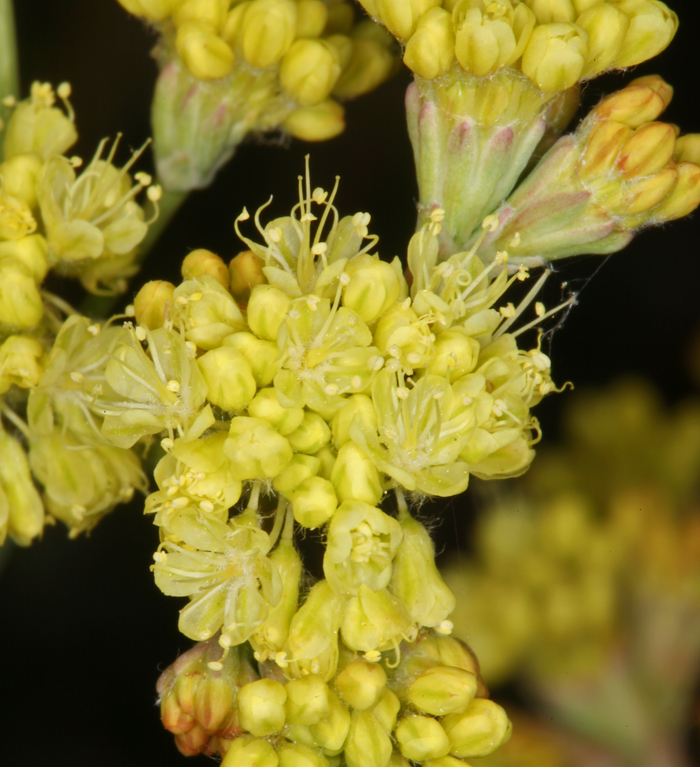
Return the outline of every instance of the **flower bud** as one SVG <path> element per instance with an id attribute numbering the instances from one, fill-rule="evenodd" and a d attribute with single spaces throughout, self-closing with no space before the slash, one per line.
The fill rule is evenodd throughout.
<path id="1" fill-rule="evenodd" d="M 281 85 L 300 106 L 307 107 L 316 105 L 328 97 L 340 74 L 340 67 L 334 49 L 324 41 L 305 39 L 294 41 L 281 62 L 279 75 Z"/>
<path id="2" fill-rule="evenodd" d="M 447 714 L 464 712 L 477 692 L 477 678 L 475 674 L 460 668 L 439 666 L 428 669 L 416 678 L 408 687 L 405 694 L 408 700 L 419 709 L 435 716 L 442 716 Z"/>
<path id="3" fill-rule="evenodd" d="M 77 141 L 77 134 L 73 121 L 54 106 L 55 96 L 50 84 L 35 81 L 31 87 L 31 96 L 18 104 L 11 115 L 4 132 L 4 157 L 6 161 L 14 156 L 26 154 L 36 154 L 43 160 L 55 155 L 61 155 Z"/>
<path id="4" fill-rule="evenodd" d="M 419 20 L 415 31 L 406 44 L 403 59 L 404 63 L 415 73 L 427 79 L 433 79 L 444 73 L 453 63 L 455 56 L 454 50 L 455 44 L 451 14 L 441 7 L 431 9 L 423 16 Z"/>
<path id="5" fill-rule="evenodd" d="M 700 203 L 700 167 L 692 162 L 680 162 L 676 168 L 678 178 L 675 188 L 653 211 L 654 220 L 667 221 L 685 216 L 697 208 Z"/>
<path id="6" fill-rule="evenodd" d="M 346 286 L 343 293 L 343 304 L 357 313 L 365 322 L 370 323 L 378 318 L 392 305 L 396 302 L 400 294 L 400 285 L 398 275 L 391 265 L 367 254 L 364 254 L 351 260 L 345 270 L 350 276 L 350 281 Z"/>
<path id="7" fill-rule="evenodd" d="M 449 376 L 450 381 L 454 381 L 463 376 L 473 371 L 477 364 L 480 348 L 479 343 L 460 328 L 454 327 L 440 334 L 435 342 L 427 369 L 428 373 L 445 377 Z"/>
<path id="8" fill-rule="evenodd" d="M 0 196 L 0 239 L 14 241 L 23 238 L 36 230 L 37 224 L 28 205 L 24 201 L 3 192 Z"/>
<path id="9" fill-rule="evenodd" d="M 13 261 L 20 266 L 33 278 L 36 283 L 42 283 L 48 271 L 47 257 L 48 253 L 48 246 L 44 237 L 39 234 L 31 234 L 20 239 L 11 241 L 0 242 L 0 261 Z"/>
<path id="10" fill-rule="evenodd" d="M 451 636 L 436 636 L 435 639 L 440 661 L 443 665 L 463 669 L 476 676 L 478 685 L 481 683 L 478 678 L 479 668 L 478 662 L 474 654 L 464 642 Z M 484 695 L 478 686 L 477 696 L 481 697 Z"/>
<path id="11" fill-rule="evenodd" d="M 337 496 L 340 502 L 351 501 L 363 502 L 373 507 L 378 505 L 384 493 L 378 471 L 374 463 L 357 446 L 353 441 L 345 443 L 340 449 L 332 469 L 331 479 Z"/>
<path id="12" fill-rule="evenodd" d="M 351 439 L 349 435 L 350 427 L 355 416 L 359 416 L 364 421 L 376 428 L 377 422 L 377 414 L 371 399 L 368 395 L 361 394 L 349 396 L 343 408 L 336 413 L 331 423 L 333 441 L 336 447 L 340 448 Z"/>
<path id="13" fill-rule="evenodd" d="M 239 332 L 228 336 L 223 341 L 224 345 L 234 348 L 244 356 L 250 365 L 252 373 L 258 388 L 263 388 L 269 386 L 278 370 L 277 358 L 279 354 L 279 350 L 275 342 L 260 339 L 248 332 Z"/>
<path id="14" fill-rule="evenodd" d="M 616 67 L 627 67 L 634 66 L 657 55 L 667 47 L 675 35 L 678 25 L 678 17 L 666 5 L 658 0 L 617 0 L 616 7 L 630 18 L 630 24 L 621 51 L 616 60 Z"/>
<path id="15" fill-rule="evenodd" d="M 360 22 L 355 28 L 351 46 L 351 55 L 333 90 L 333 95 L 341 99 L 351 99 L 372 91 L 391 76 L 395 69 L 396 62 L 394 56 L 387 43 L 392 41 L 390 37 L 388 41 L 361 37 L 358 33 L 364 22 Z M 375 27 L 377 31 L 385 31 L 368 20 L 367 23 Z"/>
<path id="16" fill-rule="evenodd" d="M 248 413 L 253 417 L 267 420 L 282 436 L 287 436 L 298 428 L 304 419 L 304 409 L 293 407 L 289 408 L 283 407 L 279 402 L 276 389 L 272 387 L 259 390 L 248 406 Z"/>
<path id="17" fill-rule="evenodd" d="M 420 625 L 432 627 L 440 625 L 455 608 L 455 597 L 444 582 L 435 564 L 433 544 L 425 527 L 406 512 L 398 517 L 403 534 L 403 538 L 394 560 L 391 587 L 392 594 L 403 603 L 411 619 Z"/>
<path id="18" fill-rule="evenodd" d="M 533 11 L 539 25 L 557 22 L 566 22 L 573 23 L 576 19 L 576 11 L 571 0 L 528 0 L 527 4 Z"/>
<path id="19" fill-rule="evenodd" d="M 620 171 L 626 176 L 649 176 L 664 168 L 673 157 L 675 141 L 679 131 L 675 126 L 663 123 L 655 122 L 641 126 L 634 131 L 632 135 L 623 145 L 617 165 Z"/>
<path id="20" fill-rule="evenodd" d="M 266 284 L 256 286 L 251 292 L 247 310 L 248 325 L 254 334 L 261 338 L 271 341 L 276 341 L 278 330 L 286 315 L 291 299 L 288 295 L 277 288 Z"/>
<path id="21" fill-rule="evenodd" d="M 357 594 L 347 602 L 341 621 L 341 628 L 343 640 L 348 647 L 362 653 L 374 650 L 382 651 L 395 645 L 407 634 L 411 632 L 412 622 L 404 607 L 386 591 L 374 592 L 362 583 Z"/>
<path id="22" fill-rule="evenodd" d="M 278 682 L 270 679 L 261 679 L 242 686 L 238 693 L 237 701 L 241 726 L 256 737 L 262 738 L 279 732 L 285 724 L 285 705 L 287 694 L 284 686 Z"/>
<path id="23" fill-rule="evenodd" d="M 243 18 L 240 33 L 240 42 L 245 60 L 255 67 L 264 68 L 279 62 L 290 47 L 294 39 L 297 19 L 296 3 L 291 0 L 254 0 L 247 9 Z"/>
<path id="24" fill-rule="evenodd" d="M 202 349 L 217 349 L 228 335 L 245 329 L 245 321 L 239 308 L 227 290 L 211 275 L 205 274 L 182 283 L 174 291 L 173 319 L 177 321 L 181 321 L 184 325 L 186 340 L 193 342 Z"/>
<path id="25" fill-rule="evenodd" d="M 602 2 L 585 10 L 576 20 L 576 24 L 588 34 L 588 47 L 586 55 L 586 62 L 582 73 L 582 77 L 593 77 L 617 65 L 617 58 L 622 48 L 625 37 L 629 27 L 629 18 L 615 6 Z"/>
<path id="26" fill-rule="evenodd" d="M 264 261 L 249 250 L 240 253 L 232 259 L 229 265 L 230 279 L 230 292 L 236 300 L 242 303 L 248 302 L 252 289 L 259 285 L 266 283 L 267 279 L 263 273 Z"/>
<path id="27" fill-rule="evenodd" d="M 486 756 L 492 753 L 508 740 L 511 734 L 512 726 L 503 708 L 489 699 L 483 698 L 475 698 L 465 713 L 449 715 L 440 720 L 450 742 L 450 754 L 463 758 Z"/>
<path id="28" fill-rule="evenodd" d="M 329 426 L 319 414 L 308 411 L 304 411 L 302 423 L 292 432 L 288 436 L 289 443 L 295 451 L 310 454 L 314 454 L 324 446 L 330 442 L 331 432 Z"/>
<path id="29" fill-rule="evenodd" d="M 170 318 L 173 306 L 175 286 L 169 282 L 160 280 L 145 283 L 135 297 L 133 303 L 136 321 L 140 324 L 152 330 L 163 326 L 166 318 Z"/>
<path id="30" fill-rule="evenodd" d="M 30 208 L 35 208 L 37 204 L 36 189 L 37 180 L 43 164 L 40 158 L 35 154 L 18 154 L 0 164 L 0 176 L 3 182 L 3 191 L 10 196 L 19 199 Z"/>
<path id="31" fill-rule="evenodd" d="M 328 99 L 311 107 L 300 107 L 291 112 L 283 122 L 282 127 L 292 136 L 299 139 L 312 142 L 323 141 L 333 138 L 343 132 L 345 128 L 344 110 L 342 106 L 332 99 Z"/>
<path id="32" fill-rule="evenodd" d="M 378 704 L 385 691 L 387 679 L 385 671 L 380 664 L 357 660 L 348 664 L 337 676 L 335 680 L 335 686 L 345 702 L 356 710 L 361 711 L 369 709 Z"/>
<path id="33" fill-rule="evenodd" d="M 237 416 L 231 422 L 229 436 L 224 445 L 224 452 L 232 463 L 231 472 L 234 477 L 241 480 L 263 478 L 274 478 L 285 468 L 292 458 L 293 452 L 287 440 L 281 435 L 266 421 L 256 418 Z"/>
<path id="34" fill-rule="evenodd" d="M 389 689 L 385 689 L 378 703 L 372 709 L 373 714 L 388 733 L 391 733 L 396 725 L 398 714 L 401 707 L 401 703 L 398 697 Z"/>
<path id="35" fill-rule="evenodd" d="M 672 96 L 673 90 L 657 75 L 632 81 L 627 87 L 608 96 L 594 109 L 592 114 L 598 117 L 607 118 L 626 125 L 631 128 L 636 128 L 657 119 L 669 104 Z"/>
<path id="36" fill-rule="evenodd" d="M 175 0 L 177 6 L 174 10 L 172 16 L 174 24 L 178 27 L 187 22 L 199 22 L 208 26 L 214 30 L 218 30 L 223 25 L 229 3 L 227 0 L 183 0 Z"/>
<path id="37" fill-rule="evenodd" d="M 563 23 L 543 24 L 535 28 L 524 51 L 522 59 L 522 71 L 542 90 L 548 93 L 565 90 L 573 86 L 579 79 L 584 67 L 587 50 L 587 36 L 585 31 L 573 24 Z"/>
<path id="38" fill-rule="evenodd" d="M 310 732 L 318 745 L 328 754 L 335 754 L 340 752 L 344 746 L 351 722 L 351 716 L 346 705 L 341 700 L 336 693 L 329 689 L 328 699 L 329 703 L 329 713 L 324 719 L 315 724 L 310 726 Z"/>
<path id="39" fill-rule="evenodd" d="M 668 168 L 652 176 L 632 179 L 619 188 L 615 193 L 606 198 L 603 204 L 606 210 L 615 215 L 621 215 L 629 217 L 639 216 L 645 214 L 659 204 L 672 192 L 678 181 L 678 174 L 676 168 Z M 634 218 L 629 218 L 624 225 L 633 228 L 644 221 L 639 222 Z"/>
<path id="40" fill-rule="evenodd" d="M 315 476 L 319 473 L 320 465 L 320 461 L 318 457 L 305 455 L 300 453 L 295 453 L 289 463 L 285 468 L 273 481 L 273 486 L 277 492 L 291 498 L 296 490 L 305 479 Z"/>
<path id="41" fill-rule="evenodd" d="M 295 488 L 292 499 L 292 507 L 295 520 L 305 528 L 317 528 L 324 524 L 332 517 L 336 510 L 338 502 L 333 486 L 330 481 L 314 475 L 304 480 Z"/>
<path id="42" fill-rule="evenodd" d="M 180 0 L 117 0 L 129 13 L 140 16 L 150 21 L 163 21 L 173 13 Z"/>
<path id="43" fill-rule="evenodd" d="M 437 758 L 447 755 L 450 750 L 450 742 L 444 730 L 435 718 L 413 715 L 402 718 L 396 728 L 394 734 L 402 754 L 408 759 L 419 762 L 432 758 Z"/>
<path id="44" fill-rule="evenodd" d="M 328 760 L 322 755 L 308 747 L 300 743 L 291 743 L 283 741 L 277 748 L 277 752 L 279 759 L 279 767 L 328 767 Z"/>
<path id="45" fill-rule="evenodd" d="M 324 680 L 319 675 L 311 674 L 288 682 L 285 687 L 287 693 L 286 710 L 287 722 L 292 725 L 312 725 L 317 724 L 328 717 L 331 711 L 330 690 Z"/>
<path id="46" fill-rule="evenodd" d="M 600 120 L 593 128 L 586 139 L 585 148 L 579 170 L 580 175 L 585 178 L 595 178 L 606 174 L 612 167 L 619 155 L 623 145 L 632 134 L 632 130 L 625 125 L 611 120 Z"/>
<path id="47" fill-rule="evenodd" d="M 267 741 L 261 738 L 253 738 L 244 736 L 235 738 L 231 743 L 221 763 L 222 767 L 279 767 L 279 758 L 272 745 Z"/>
<path id="48" fill-rule="evenodd" d="M 184 280 L 189 280 L 194 279 L 203 275 L 209 275 L 215 279 L 226 291 L 229 287 L 229 272 L 227 266 L 221 258 L 209 250 L 203 249 L 196 249 L 188 254 L 183 261 L 181 268 L 181 272 Z"/>
<path id="49" fill-rule="evenodd" d="M 0 546 L 4 543 L 7 533 L 19 545 L 26 546 L 42 532 L 44 524 L 44 506 L 33 482 L 25 450 L 19 442 L 4 431 L 0 429 L 0 492 L 5 504 L 0 503 Z M 2 505 L 6 506 L 3 514 Z"/>
<path id="50" fill-rule="evenodd" d="M 687 134 L 676 139 L 674 150 L 674 160 L 677 162 L 691 162 L 700 166 L 700 134 Z"/>
<path id="51" fill-rule="evenodd" d="M 38 340 L 28 337 L 14 335 L 8 337 L 0 346 L 0 394 L 4 394 L 13 384 L 26 389 L 36 387 L 43 373 L 43 366 L 44 348 Z"/>
<path id="52" fill-rule="evenodd" d="M 228 75 L 233 71 L 235 59 L 234 53 L 228 44 L 220 37 L 213 32 L 209 26 L 203 23 L 192 21 L 187 21 L 177 28 L 176 43 L 177 51 L 189 71 L 196 79 L 205 81 L 219 79 Z"/>
<path id="53" fill-rule="evenodd" d="M 256 385 L 251 368 L 244 356 L 231 347 L 220 347 L 207 352 L 196 361 L 208 388 L 207 398 L 210 402 L 223 410 L 230 412 L 237 412 L 245 408 L 254 396 L 256 391 Z"/>
<path id="54" fill-rule="evenodd" d="M 298 0 L 297 5 L 296 38 L 304 38 L 311 39 L 320 37 L 323 33 L 327 23 L 329 15 L 329 9 L 327 5 L 320 0 Z"/>
<path id="55" fill-rule="evenodd" d="M 43 303 L 36 282 L 23 268 L 10 262 L 0 262 L 0 324 L 18 328 L 29 328 L 35 326 L 41 319 L 43 315 Z"/>
<path id="56" fill-rule="evenodd" d="M 419 18 L 429 10 L 439 4 L 438 0 L 376 0 L 377 15 L 386 28 L 396 37 L 402 40 L 408 40 L 415 30 Z"/>
<path id="57" fill-rule="evenodd" d="M 386 767 L 390 760 L 393 749 L 391 739 L 377 719 L 368 711 L 355 711 L 352 715 L 351 723 L 344 750 L 344 756 L 347 767 Z"/>

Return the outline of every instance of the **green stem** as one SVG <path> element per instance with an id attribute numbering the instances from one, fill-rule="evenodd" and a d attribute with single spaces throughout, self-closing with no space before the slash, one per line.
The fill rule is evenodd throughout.
<path id="1" fill-rule="evenodd" d="M 8 96 L 19 97 L 19 75 L 14 13 L 12 0 L 0 0 L 0 103 Z M 8 108 L 0 105 L 0 117 L 5 121 L 8 116 Z M 2 159 L 2 146 L 0 142 L 0 162 Z"/>
<path id="2" fill-rule="evenodd" d="M 167 227 L 173 217 L 188 197 L 188 192 L 174 192 L 163 189 L 162 197 L 159 201 L 159 215 L 156 221 L 149 226 L 148 232 L 140 246 L 136 263 L 143 263 L 151 250 L 162 233 Z M 111 315 L 121 296 L 117 295 L 103 296 L 87 295 L 81 303 L 79 309 L 80 313 L 93 317 L 102 318 Z M 1 4 L 7 0 L 0 0 Z"/>

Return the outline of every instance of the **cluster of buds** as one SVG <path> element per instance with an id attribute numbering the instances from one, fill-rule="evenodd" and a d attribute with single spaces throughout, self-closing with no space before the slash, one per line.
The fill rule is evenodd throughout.
<path id="1" fill-rule="evenodd" d="M 465 593 L 452 617 L 457 630 L 469 631 L 487 683 L 496 684 L 518 675 L 534 681 L 538 694 L 560 709 L 575 708 L 582 723 L 603 711 L 608 734 L 618 727 L 621 743 L 628 740 L 626 728 L 640 725 L 638 746 L 646 742 L 643 721 L 664 722 L 672 737 L 681 737 L 693 696 L 693 682 L 700 667 L 700 607 L 699 574 L 700 518 L 697 505 L 697 481 L 700 462 L 700 412 L 696 402 L 668 415 L 648 388 L 626 382 L 605 393 L 579 397 L 568 415 L 569 439 L 566 446 L 540 456 L 520 495 L 510 497 L 481 517 L 476 536 L 477 557 L 468 567 L 453 561 L 444 570 L 446 580 L 456 593 Z M 581 692 L 594 678 L 599 683 L 595 694 Z"/>
<path id="2" fill-rule="evenodd" d="M 162 69 L 154 97 L 153 114 L 154 145 L 159 176 L 168 190 L 181 191 L 207 186 L 220 166 L 228 160 L 246 134 L 280 129 L 295 137 L 308 141 L 324 141 L 344 131 L 344 110 L 339 102 L 372 91 L 395 71 L 396 59 L 392 37 L 368 20 L 355 23 L 353 6 L 344 0 L 248 0 L 241 2 L 222 0 L 118 0 L 129 11 L 156 25 L 162 39 L 157 54 Z"/>
<path id="3" fill-rule="evenodd" d="M 489 699 L 472 652 L 461 641 L 430 631 L 423 631 L 412 644 L 403 643 L 400 663 L 392 665 L 381 659 L 369 661 L 346 649 L 341 652 L 337 671 L 330 680 L 313 673 L 287 680 L 275 662 L 257 663 L 238 647 L 222 652 L 215 638 L 200 643 L 177 659 L 160 677 L 158 687 L 163 725 L 174 734 L 178 749 L 185 755 L 221 753 L 224 767 L 329 767 L 336 764 L 351 767 L 406 767 L 414 763 L 430 767 L 459 767 L 463 759 L 489 755 L 510 737 L 510 723 L 503 709 Z"/>
<path id="4" fill-rule="evenodd" d="M 0 415 L 0 542 L 8 535 L 24 546 L 43 531 L 45 512 L 66 522 L 74 533 L 90 528 L 101 515 L 132 495 L 134 488 L 145 489 L 146 482 L 135 454 L 117 449 L 100 435 L 90 415 L 82 413 L 76 390 L 79 372 L 64 378 L 62 367 L 76 342 L 76 322 L 56 340 L 64 315 L 74 312 L 64 301 L 41 288 L 49 271 L 77 278 L 91 293 L 124 291 L 127 277 L 134 273 L 137 249 L 146 234 L 150 222 L 135 198 L 145 189 L 156 215 L 160 191 L 146 174 L 137 174 L 133 182 L 128 172 L 139 154 L 135 154 L 123 169 L 112 165 L 117 143 L 103 160 L 104 142 L 81 173 L 82 159 L 65 155 L 77 139 L 68 83 L 60 85 L 56 93 L 49 84 L 33 83 L 30 97 L 19 103 L 8 97 L 5 104 L 13 109 L 3 134 L 3 161 L 0 167 Z M 64 405 L 53 411 L 42 406 L 32 412 L 28 402 L 39 403 L 38 391 L 53 390 Z M 80 341 L 94 343 L 93 353 L 99 358 L 98 326 L 83 322 Z M 56 94 L 64 102 L 65 112 L 55 106 Z M 44 486 L 43 502 L 33 480 Z"/>
<path id="5" fill-rule="evenodd" d="M 622 90 L 602 100 L 573 134 L 560 138 L 529 176 L 495 212 L 500 224 L 484 241 L 480 253 L 488 260 L 508 242 L 512 258 L 526 263 L 538 258 L 549 260 L 582 253 L 610 253 L 624 247 L 638 229 L 685 216 L 700 205 L 700 135 L 690 134 L 680 137 L 677 126 L 656 121 L 672 98 L 673 89 L 657 75 L 636 79 Z"/>

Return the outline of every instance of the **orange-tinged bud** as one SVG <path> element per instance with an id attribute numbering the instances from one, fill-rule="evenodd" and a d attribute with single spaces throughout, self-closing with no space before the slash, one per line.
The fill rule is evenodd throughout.
<path id="1" fill-rule="evenodd" d="M 227 291 L 229 287 L 229 271 L 224 261 L 219 256 L 208 250 L 204 249 L 198 249 L 189 253 L 182 262 L 181 271 L 184 280 L 188 280 L 196 278 L 206 274 L 215 278 Z"/>
<path id="2" fill-rule="evenodd" d="M 242 303 L 247 303 L 253 288 L 268 281 L 262 270 L 265 265 L 264 261 L 249 250 L 240 253 L 232 259 L 229 265 L 230 279 L 230 291 L 236 300 Z"/>
<path id="3" fill-rule="evenodd" d="M 674 153 L 674 160 L 677 162 L 691 162 L 700 165 L 700 134 L 687 134 L 676 139 Z"/>
<path id="4" fill-rule="evenodd" d="M 659 78 L 660 83 L 654 83 L 659 87 L 654 87 L 650 84 L 635 81 L 627 87 L 606 97 L 592 112 L 597 117 L 610 119 L 627 125 L 633 129 L 654 120 L 664 111 L 670 99 L 667 89 L 663 88 L 666 84 Z"/>
<path id="5" fill-rule="evenodd" d="M 214 673 L 201 681 L 197 688 L 194 701 L 194 714 L 198 724 L 211 734 L 218 732 L 230 716 L 234 701 L 234 689 L 230 681 L 222 675 Z"/>
<path id="6" fill-rule="evenodd" d="M 195 756 L 203 752 L 206 747 L 210 737 L 210 734 L 197 724 L 185 733 L 179 734 L 175 736 L 175 743 L 180 753 L 186 756 Z"/>
<path id="7" fill-rule="evenodd" d="M 653 208 L 665 199 L 674 189 L 678 180 L 678 174 L 676 168 L 666 168 L 653 176 L 634 179 L 627 183 L 622 185 L 620 192 L 620 198 L 619 202 L 612 211 L 626 215 L 633 215 L 645 213 Z M 606 200 L 605 207 L 610 209 Z"/>
<path id="8" fill-rule="evenodd" d="M 234 65 L 234 54 L 231 48 L 223 39 L 212 32 L 210 27 L 198 22 L 188 21 L 178 28 L 176 39 L 176 46 L 178 53 L 193 76 L 201 80 L 212 80 L 219 79 L 231 73 Z"/>
<path id="9" fill-rule="evenodd" d="M 535 28 L 525 49 L 522 59 L 522 71 L 542 90 L 550 93 L 566 89 L 573 86 L 582 74 L 587 53 L 587 33 L 576 25 L 568 23 L 552 23 L 542 25 Z"/>
<path id="10" fill-rule="evenodd" d="M 618 169 L 626 176 L 647 176 L 655 173 L 665 167 L 672 158 L 678 130 L 675 126 L 669 124 L 654 122 L 638 127 L 622 148 L 617 165 Z"/>
<path id="11" fill-rule="evenodd" d="M 603 120 L 595 125 L 587 138 L 584 154 L 580 164 L 580 175 L 585 178 L 595 178 L 609 171 L 618 156 L 623 145 L 632 134 L 631 129 L 625 125 L 611 120 Z"/>
<path id="12" fill-rule="evenodd" d="M 650 88 L 662 98 L 666 109 L 672 100 L 674 91 L 672 86 L 664 81 L 659 75 L 648 75 L 633 80 L 628 87 L 641 86 L 645 86 Z"/>
<path id="13" fill-rule="evenodd" d="M 655 219 L 659 221 L 668 221 L 688 215 L 700 205 L 700 167 L 692 162 L 682 162 L 677 165 L 678 181 L 673 191 L 653 212 Z"/>

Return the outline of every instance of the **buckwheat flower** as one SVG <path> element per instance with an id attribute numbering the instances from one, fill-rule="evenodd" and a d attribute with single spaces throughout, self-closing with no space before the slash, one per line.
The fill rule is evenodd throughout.
<path id="1" fill-rule="evenodd" d="M 61 155 L 71 147 L 77 139 L 73 112 L 67 100 L 71 89 L 66 82 L 58 87 L 58 94 L 67 109 L 67 116 L 59 109 L 55 107 L 56 93 L 50 84 L 36 81 L 31 86 L 30 98 L 17 103 L 4 131 L 3 152 L 6 161 L 19 155 L 34 154 L 45 160 L 54 155 Z"/>
<path id="2" fill-rule="evenodd" d="M 357 652 L 365 653 L 375 651 L 396 650 L 403 639 L 415 638 L 416 629 L 404 605 L 391 595 L 386 589 L 375 592 L 363 583 L 358 586 L 357 595 L 351 597 L 344 606 L 340 627 L 344 644 Z"/>
<path id="3" fill-rule="evenodd" d="M 146 350 L 133 330 L 116 346 L 105 368 L 104 375 L 105 386 L 102 393 L 94 399 L 93 409 L 103 416 L 102 434 L 112 443 L 121 447 L 130 447 L 142 437 L 166 431 L 184 433 L 194 421 L 205 399 L 208 388 L 181 335 L 164 327 L 151 331 L 144 331 Z"/>
<path id="4" fill-rule="evenodd" d="M 144 494 L 147 488 L 147 480 L 143 472 L 139 457 L 130 450 L 109 446 L 92 446 L 83 444 L 57 428 L 48 436 L 37 436 L 30 441 L 29 458 L 33 474 L 43 487 L 43 498 L 47 512 L 64 523 L 69 528 L 71 538 L 90 530 L 117 505 L 131 500 L 136 489 Z"/>
<path id="5" fill-rule="evenodd" d="M 11 335 L 0 346 L 0 394 L 7 392 L 13 384 L 26 390 L 37 386 L 43 372 L 43 361 L 45 354 L 44 348 L 40 342 L 34 338 L 26 336 Z"/>
<path id="6" fill-rule="evenodd" d="M 282 596 L 282 583 L 277 569 L 267 556 L 271 545 L 269 538 L 259 527 L 248 512 L 226 524 L 215 519 L 206 519 L 194 512 L 179 515 L 170 523 L 168 539 L 164 540 L 155 556 L 154 570 L 156 585 L 166 594 L 172 596 L 190 596 L 190 602 L 180 612 L 179 627 L 181 632 L 193 639 L 207 639 L 220 629 L 231 645 L 237 645 L 247 640 L 265 620 Z"/>
<path id="7" fill-rule="evenodd" d="M 463 414 L 451 419 L 453 395 L 450 385 L 443 378 L 425 375 L 411 388 L 405 386 L 401 376 L 387 369 L 379 372 L 372 388 L 372 397 L 377 414 L 377 430 L 371 429 L 357 418 L 350 429 L 351 438 L 372 460 L 378 468 L 408 490 L 444 497 L 461 493 L 467 487 L 469 474 L 467 465 L 457 458 L 470 436 L 465 427 L 470 420 Z"/>
<path id="8" fill-rule="evenodd" d="M 280 434 L 266 420 L 245 416 L 237 416 L 232 419 L 227 440 L 224 444 L 224 452 L 231 463 L 233 476 L 241 480 L 252 479 L 273 479 L 281 473 L 292 459 L 293 451 L 287 439 Z"/>
<path id="9" fill-rule="evenodd" d="M 328 528 L 326 550 L 324 557 L 324 573 L 328 582 L 337 594 L 356 594 L 362 583 L 374 591 L 378 591 L 388 585 L 392 572 L 392 562 L 401 541 L 402 533 L 398 522 L 377 508 L 359 501 L 346 501 L 335 511 Z"/>

